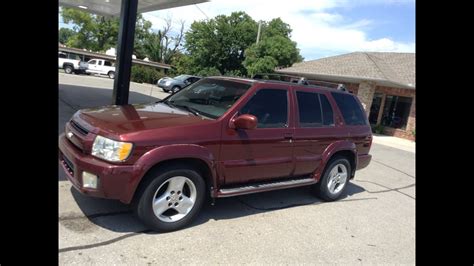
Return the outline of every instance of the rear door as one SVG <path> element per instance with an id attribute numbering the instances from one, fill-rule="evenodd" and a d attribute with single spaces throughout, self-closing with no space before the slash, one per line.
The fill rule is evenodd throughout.
<path id="1" fill-rule="evenodd" d="M 291 138 L 294 130 L 292 124 L 290 108 L 291 96 L 287 86 L 277 85 L 269 85 L 257 89 L 247 102 L 243 103 L 239 109 L 239 114 L 251 114 L 257 117 L 258 121 L 257 128 L 250 130 L 235 129 L 226 128 L 223 133 L 221 155 L 221 166 L 223 169 L 226 184 L 235 184 L 249 182 L 254 182 L 282 178 L 291 176 L 294 168 L 293 157 L 293 146 Z"/>
<path id="2" fill-rule="evenodd" d="M 295 88 L 296 115 L 295 116 L 296 123 L 294 136 L 295 176 L 302 176 L 310 174 L 317 170 L 321 163 L 322 155 L 329 144 L 339 139 L 347 137 L 342 131 L 342 127 L 336 123 L 336 114 L 335 109 L 329 99 L 329 93 L 323 90 L 317 90 L 313 88 Z"/>

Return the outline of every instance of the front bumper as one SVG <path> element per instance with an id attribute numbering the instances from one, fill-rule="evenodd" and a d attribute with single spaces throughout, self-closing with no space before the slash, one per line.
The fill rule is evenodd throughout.
<path id="1" fill-rule="evenodd" d="M 165 86 L 167 85 L 164 84 L 158 84 L 156 85 L 166 91 L 170 91 L 172 89 L 172 85 Z"/>
<path id="2" fill-rule="evenodd" d="M 135 173 L 133 165 L 118 165 L 106 162 L 89 155 L 85 154 L 75 146 L 62 134 L 59 138 L 59 161 L 68 179 L 73 184 L 74 188 L 83 194 L 96 197 L 112 199 L 117 199 L 125 203 L 130 203 L 132 196 L 130 193 L 130 187 Z M 83 170 L 89 172 L 98 176 L 98 184 L 97 189 L 83 188 L 82 183 L 82 174 Z"/>

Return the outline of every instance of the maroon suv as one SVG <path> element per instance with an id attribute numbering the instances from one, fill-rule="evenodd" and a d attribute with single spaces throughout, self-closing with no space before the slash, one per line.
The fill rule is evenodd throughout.
<path id="1" fill-rule="evenodd" d="M 153 229 L 160 231 L 176 230 L 190 223 L 200 210 L 207 194 L 214 198 L 227 197 L 285 188 L 312 185 L 316 194 L 324 200 L 331 201 L 340 197 L 356 170 L 366 167 L 371 159 L 369 152 L 372 140 L 371 130 L 367 118 L 357 97 L 345 91 L 323 87 L 264 80 L 222 77 L 211 77 L 202 80 L 156 103 L 149 104 L 101 107 L 77 111 L 65 127 L 65 133 L 59 137 L 59 158 L 69 180 L 78 191 L 91 196 L 114 199 L 133 205 L 139 218 Z"/>

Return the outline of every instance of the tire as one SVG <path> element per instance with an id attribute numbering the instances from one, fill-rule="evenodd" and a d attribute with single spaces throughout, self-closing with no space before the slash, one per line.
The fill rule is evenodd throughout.
<path id="1" fill-rule="evenodd" d="M 163 88 L 162 90 L 167 93 L 170 91 Z"/>
<path id="2" fill-rule="evenodd" d="M 178 86 L 173 86 L 171 90 L 171 91 L 173 94 L 178 92 L 181 88 Z"/>
<path id="3" fill-rule="evenodd" d="M 68 65 L 67 65 L 63 67 L 66 74 L 72 74 L 74 72 L 74 68 L 72 66 Z"/>
<path id="4" fill-rule="evenodd" d="M 193 221 L 202 207 L 205 197 L 205 184 L 204 180 L 198 172 L 184 165 L 174 165 L 161 169 L 152 170 L 145 178 L 146 182 L 139 189 L 135 206 L 135 210 L 137 215 L 141 221 L 155 231 L 164 232 L 173 231 L 184 227 Z M 156 208 L 154 208 L 152 202 L 157 202 Z"/>
<path id="5" fill-rule="evenodd" d="M 109 78 L 114 79 L 115 77 L 115 72 L 113 71 L 109 71 L 108 74 Z"/>
<path id="6" fill-rule="evenodd" d="M 351 166 L 349 161 L 346 157 L 339 156 L 332 159 L 328 162 L 323 175 L 319 182 L 314 185 L 314 191 L 316 195 L 320 198 L 325 201 L 335 201 L 342 195 L 346 188 L 349 181 L 351 170 Z"/>

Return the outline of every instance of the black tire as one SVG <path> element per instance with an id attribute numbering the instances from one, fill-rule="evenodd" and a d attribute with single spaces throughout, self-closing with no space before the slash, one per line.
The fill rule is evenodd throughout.
<path id="1" fill-rule="evenodd" d="M 173 94 L 178 92 L 181 88 L 178 86 L 173 86 L 171 90 L 171 94 L 172 92 Z"/>
<path id="2" fill-rule="evenodd" d="M 351 170 L 351 165 L 348 159 L 342 156 L 338 156 L 331 159 L 327 164 L 322 177 L 318 183 L 314 185 L 313 189 L 315 194 L 320 198 L 325 201 L 334 201 L 338 199 L 342 195 L 346 189 L 349 182 Z M 328 185 L 330 178 L 330 173 L 337 165 L 339 171 L 343 171 L 343 169 L 340 165 L 346 166 L 346 179 L 344 183 L 342 188 L 337 193 L 333 193 L 329 190 Z"/>
<path id="3" fill-rule="evenodd" d="M 163 91 L 167 93 L 170 91 L 163 88 L 162 89 Z"/>
<path id="4" fill-rule="evenodd" d="M 109 78 L 114 79 L 115 77 L 115 72 L 113 71 L 109 71 L 108 74 Z"/>
<path id="5" fill-rule="evenodd" d="M 63 67 L 66 74 L 73 74 L 74 70 L 74 69 L 73 67 L 69 65 L 66 65 Z"/>
<path id="6" fill-rule="evenodd" d="M 172 231 L 180 229 L 192 222 L 199 212 L 204 202 L 205 196 L 205 184 L 204 180 L 198 172 L 184 165 L 176 164 L 178 165 L 171 165 L 165 168 L 151 170 L 145 177 L 145 183 L 141 184 L 136 196 L 136 202 L 133 204 L 137 215 L 141 221 L 155 231 L 164 232 Z M 153 210 L 152 203 L 157 192 L 161 185 L 169 181 L 172 177 L 184 176 L 193 183 L 196 189 L 196 198 L 193 206 L 187 214 L 182 218 L 174 222 L 165 222 L 159 219 Z M 171 208 L 167 211 L 175 212 L 174 208 Z M 183 195 L 185 192 L 183 188 Z"/>

